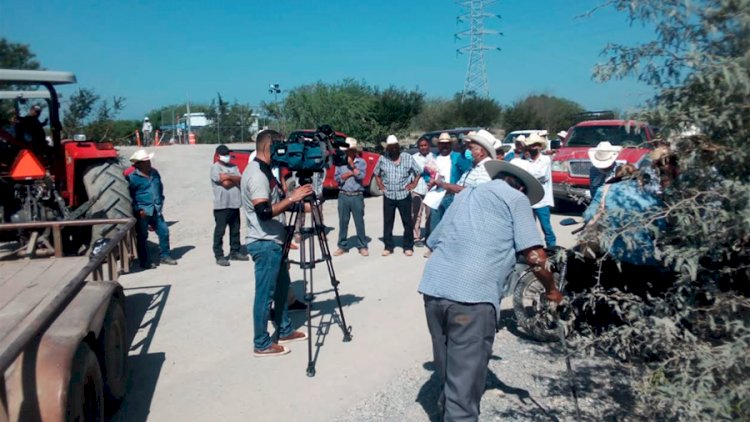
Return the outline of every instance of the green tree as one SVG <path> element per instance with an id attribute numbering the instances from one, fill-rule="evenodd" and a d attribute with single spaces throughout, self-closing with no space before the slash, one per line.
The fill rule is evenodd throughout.
<path id="1" fill-rule="evenodd" d="M 503 118 L 502 108 L 494 99 L 484 98 L 471 94 L 462 99 L 461 93 L 457 93 L 451 100 L 435 99 L 427 101 L 419 114 L 413 120 L 413 128 L 423 130 L 433 130 L 457 127 L 488 127 L 499 124 Z"/>
<path id="2" fill-rule="evenodd" d="M 643 23 L 656 29 L 656 40 L 633 46 L 609 44 L 604 52 L 610 59 L 596 68 L 595 75 L 601 81 L 633 76 L 653 87 L 657 93 L 643 112 L 631 117 L 661 122 L 665 137 L 672 138 L 671 147 L 678 154 L 680 175 L 675 188 L 665 190 L 663 213 L 648 218 L 664 217 L 669 223 L 668 231 L 657 233 L 657 256 L 680 272 L 680 278 L 667 294 L 644 301 L 622 292 L 602 294 L 629 323 L 611 329 L 599 337 L 595 344 L 605 345 L 618 357 L 641 363 L 633 384 L 641 407 L 653 420 L 748 420 L 750 416 L 750 361 L 747 357 L 750 344 L 750 157 L 747 141 L 750 135 L 750 0 L 612 0 L 605 4 L 628 14 L 632 23 Z M 699 130 L 691 136 L 684 134 L 687 128 Z"/>
<path id="3" fill-rule="evenodd" d="M 16 69 L 37 70 L 41 68 L 40 63 L 35 59 L 36 55 L 31 50 L 28 44 L 14 43 L 9 41 L 5 38 L 0 38 L 0 68 L 5 69 Z"/>
<path id="4" fill-rule="evenodd" d="M 113 140 L 112 129 L 114 125 L 114 118 L 123 109 L 125 99 L 121 97 L 113 97 L 110 101 L 103 99 L 91 89 L 85 88 L 80 88 L 70 96 L 67 107 L 63 114 L 63 131 L 66 137 L 71 137 L 76 134 L 85 134 L 89 140 Z"/>
<path id="5" fill-rule="evenodd" d="M 553 133 L 562 130 L 567 130 L 577 122 L 576 114 L 582 113 L 584 109 L 578 104 L 570 100 L 558 97 L 545 95 L 530 95 L 514 103 L 514 104 L 505 111 L 504 124 L 507 131 L 530 129 L 546 129 Z"/>

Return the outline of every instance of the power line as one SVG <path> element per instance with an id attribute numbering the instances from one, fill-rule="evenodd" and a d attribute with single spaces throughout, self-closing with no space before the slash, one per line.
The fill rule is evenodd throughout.
<path id="1" fill-rule="evenodd" d="M 496 0 L 459 0 L 455 2 L 463 8 L 462 13 L 457 16 L 457 24 L 468 22 L 470 28 L 454 34 L 455 40 L 469 38 L 469 44 L 457 49 L 457 55 L 469 52 L 469 57 L 465 82 L 462 97 L 462 101 L 470 92 L 483 97 L 489 97 L 489 90 L 486 66 L 484 59 L 484 50 L 502 50 L 498 47 L 484 44 L 484 35 L 503 35 L 501 32 L 484 28 L 484 19 L 489 17 L 498 19 L 502 16 L 486 12 L 486 8 L 496 2 Z"/>

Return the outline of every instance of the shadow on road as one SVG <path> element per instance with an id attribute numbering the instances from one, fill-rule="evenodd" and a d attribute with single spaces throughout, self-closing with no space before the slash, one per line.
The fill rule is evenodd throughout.
<path id="1" fill-rule="evenodd" d="M 158 285 L 145 287 L 125 289 L 125 307 L 129 340 L 129 354 L 127 363 L 129 372 L 128 384 L 125 398 L 120 406 L 119 411 L 112 417 L 112 421 L 146 421 L 149 415 L 151 403 L 160 373 L 165 360 L 164 352 L 150 353 L 150 347 L 167 302 L 171 286 L 167 285 Z"/>

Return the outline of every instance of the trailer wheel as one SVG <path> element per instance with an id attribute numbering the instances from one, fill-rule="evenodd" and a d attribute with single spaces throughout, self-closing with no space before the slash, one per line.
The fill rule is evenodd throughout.
<path id="1" fill-rule="evenodd" d="M 126 317 L 120 300 L 113 298 L 110 302 L 99 337 L 99 349 L 101 353 L 101 366 L 104 383 L 104 392 L 107 405 L 110 409 L 115 409 L 123 398 L 125 394 L 127 383 L 127 359 L 128 353 Z"/>
<path id="2" fill-rule="evenodd" d="M 86 214 L 86 218 L 132 218 L 132 203 L 127 180 L 123 174 L 123 168 L 116 160 L 110 160 L 91 165 L 83 172 L 83 183 L 88 197 L 92 198 L 99 195 L 98 199 L 91 207 Z M 93 228 L 92 240 L 112 237 L 116 232 L 117 224 L 98 225 Z"/>
<path id="3" fill-rule="evenodd" d="M 68 388 L 66 416 L 67 421 L 104 421 L 103 384 L 98 359 L 87 343 L 82 342 L 76 351 L 71 366 L 71 377 Z"/>
<path id="4" fill-rule="evenodd" d="M 370 182 L 369 187 L 369 195 L 373 197 L 379 196 L 383 195 L 383 193 L 380 189 L 377 183 L 375 176 L 373 175 Z"/>

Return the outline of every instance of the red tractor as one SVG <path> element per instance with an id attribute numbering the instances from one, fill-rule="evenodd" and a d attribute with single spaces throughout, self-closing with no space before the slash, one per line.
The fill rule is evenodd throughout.
<path id="1" fill-rule="evenodd" d="M 0 69 L 0 113 L 10 111 L 10 116 L 0 116 L 0 223 L 26 223 L 38 221 L 71 220 L 82 218 L 132 218 L 132 207 L 128 186 L 117 152 L 111 142 L 96 142 L 79 135 L 74 136 L 75 140 L 61 140 L 60 105 L 55 86 L 76 83 L 73 73 L 63 72 L 16 70 Z M 63 231 L 62 242 L 66 254 L 80 254 L 85 252 L 94 240 L 111 236 L 115 233 L 116 224 L 89 227 L 68 227 Z M 21 247 L 33 251 L 39 244 L 51 249 L 49 230 L 35 233 L 30 231 L 0 231 L 0 242 L 19 241 Z M 44 121 L 38 120 L 45 107 L 48 115 Z M 39 106 L 46 102 L 46 107 Z"/>

